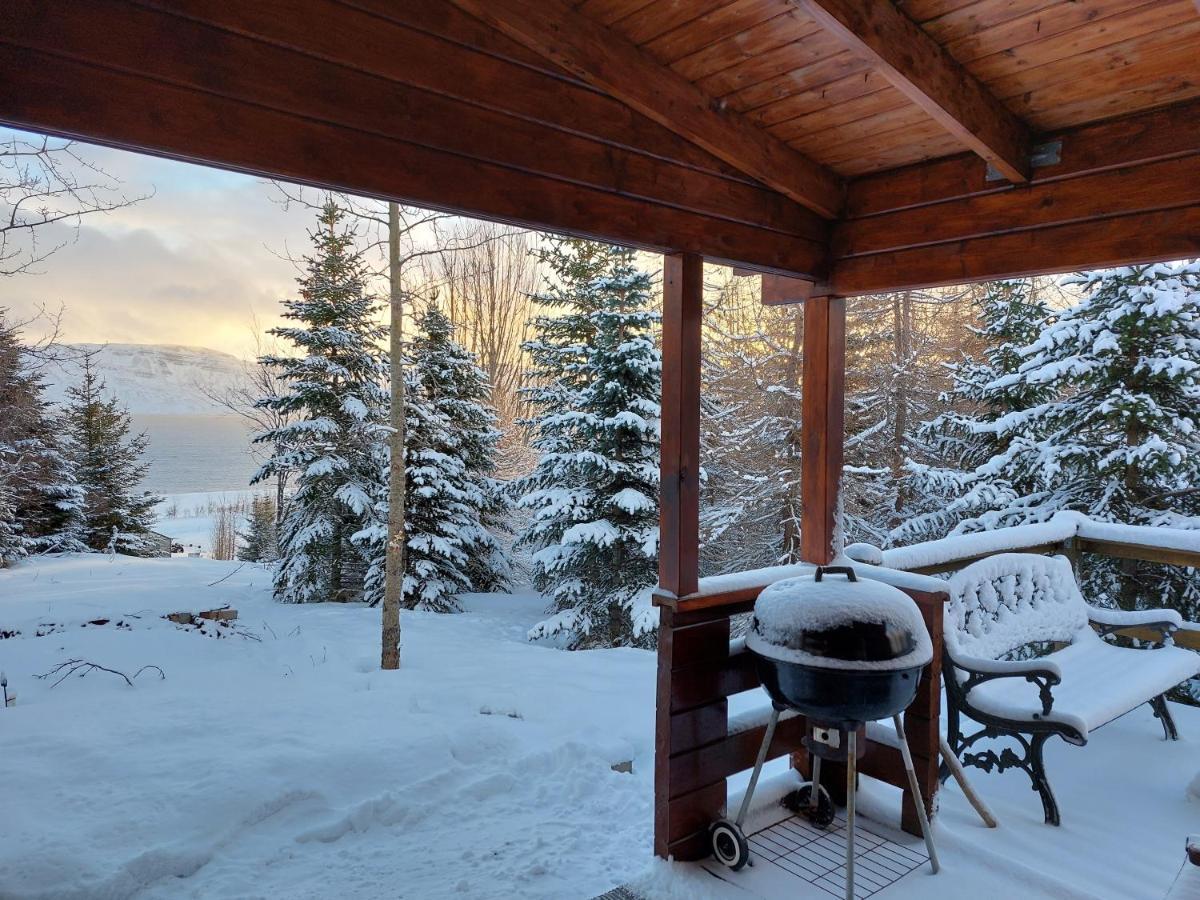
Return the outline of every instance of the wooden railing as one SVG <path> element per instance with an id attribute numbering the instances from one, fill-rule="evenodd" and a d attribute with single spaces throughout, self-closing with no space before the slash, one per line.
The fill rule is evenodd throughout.
<path id="1" fill-rule="evenodd" d="M 661 593 L 654 600 L 660 608 L 655 771 L 655 851 L 659 856 L 694 860 L 708 855 L 707 827 L 725 813 L 728 777 L 752 767 L 765 732 L 765 724 L 742 730 L 731 728 L 728 697 L 760 686 L 752 657 L 740 641 L 730 641 L 730 617 L 750 611 L 761 589 L 781 578 L 812 574 L 810 566 L 791 566 L 702 580 L 699 592 L 680 598 Z M 918 601 L 935 645 L 935 660 L 923 676 L 917 699 L 906 713 L 905 724 L 923 792 L 930 810 L 937 787 L 942 607 L 946 598 L 936 579 L 857 566 L 860 575 L 891 581 Z M 870 742 L 858 770 L 905 790 L 902 820 L 906 830 L 919 835 L 915 804 L 910 796 L 899 751 L 889 744 Z M 781 721 L 767 756 L 772 759 L 791 754 L 796 767 L 807 770 L 807 753 L 801 744 L 807 722 L 800 716 Z M 836 798 L 845 776 L 826 765 L 822 781 Z"/>
<path id="2" fill-rule="evenodd" d="M 784 578 L 811 575 L 812 566 L 796 564 L 700 580 L 700 590 L 683 598 L 661 592 L 654 597 L 660 609 L 655 770 L 655 851 L 659 856 L 694 860 L 708 856 L 707 825 L 725 814 L 728 777 L 751 768 L 765 732 L 765 724 L 739 730 L 729 717 L 729 697 L 760 686 L 753 659 L 740 641 L 731 642 L 730 617 L 750 611 L 762 588 Z M 942 582 L 929 574 L 952 571 L 999 552 L 1063 553 L 1072 558 L 1088 553 L 1200 568 L 1200 552 L 1175 546 L 1165 535 L 1161 544 L 1117 539 L 1110 536 L 1081 533 L 1065 519 L 1060 532 L 1047 541 L 1046 529 L 989 531 L 987 552 L 957 555 L 940 552 L 939 542 L 884 553 L 884 567 L 855 563 L 859 576 L 889 582 L 912 596 L 921 609 L 935 646 L 934 662 L 923 676 L 917 699 L 905 714 L 905 725 L 923 793 L 930 808 L 939 785 L 937 775 L 943 604 L 947 599 Z M 902 820 L 905 830 L 919 835 L 915 806 L 909 793 L 899 752 L 891 744 L 870 742 L 858 770 L 904 789 Z M 767 757 L 773 759 L 789 754 L 798 769 L 807 770 L 807 754 L 802 745 L 806 724 L 802 716 L 781 721 Z M 1200 650 L 1200 628 L 1186 628 L 1176 632 L 1175 644 Z M 835 767 L 825 766 L 822 782 L 837 798 L 844 779 Z M 1119 633 L 1154 641 L 1149 629 L 1128 628 Z M 903 566 L 904 557 L 935 559 L 923 565 Z"/>

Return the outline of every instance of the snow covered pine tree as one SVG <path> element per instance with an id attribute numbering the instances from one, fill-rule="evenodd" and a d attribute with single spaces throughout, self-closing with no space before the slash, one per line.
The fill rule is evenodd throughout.
<path id="1" fill-rule="evenodd" d="M 535 470 L 512 484 L 519 506 L 530 511 L 532 520 L 517 541 L 533 548 L 533 583 L 550 597 L 552 616 L 531 630 L 530 639 L 549 639 L 571 648 L 652 644 L 655 620 L 646 598 L 656 581 L 658 476 L 661 358 L 650 332 L 661 317 L 650 309 L 651 277 L 635 267 L 633 250 L 580 240 L 555 238 L 541 255 L 553 275 L 536 301 L 552 313 L 535 318 L 536 338 L 524 344 L 534 364 L 524 398 L 538 411 L 528 422 L 536 434 L 532 445 L 542 454 Z"/>
<path id="2" fill-rule="evenodd" d="M 0 419 L 0 568 L 32 552 L 87 550 L 82 541 L 82 495 L 70 459 L 62 452 L 60 431 L 43 396 L 44 384 L 15 327 L 6 321 L 5 310 L 0 309 L 0 407 L 5 413 Z"/>
<path id="3" fill-rule="evenodd" d="M 247 515 L 247 531 L 238 533 L 241 544 L 237 551 L 237 558 L 242 561 L 250 562 L 269 563 L 275 562 L 279 557 L 276 502 L 273 496 L 259 494 L 252 498 L 250 511 Z"/>
<path id="4" fill-rule="evenodd" d="M 285 318 L 299 324 L 272 329 L 271 333 L 294 344 L 299 356 L 265 356 L 259 361 L 277 371 L 282 391 L 257 402 L 263 408 L 294 415 L 287 424 L 258 435 L 254 440 L 277 449 L 251 481 L 257 483 L 284 469 L 294 472 L 296 487 L 279 534 L 281 561 L 275 576 L 275 597 L 285 602 L 300 602 L 377 600 L 382 591 L 382 573 L 370 564 L 383 558 L 386 527 L 380 516 L 380 497 L 386 497 L 386 354 L 380 349 L 387 332 L 377 323 L 378 302 L 365 291 L 365 269 L 353 247 L 354 233 L 340 226 L 344 213 L 330 200 L 318 215 L 318 227 L 310 232 L 315 254 L 305 258 L 305 274 L 298 279 L 299 297 L 283 301 Z"/>
<path id="5" fill-rule="evenodd" d="M 891 532 L 892 540 L 902 543 L 942 538 L 963 520 L 984 515 L 974 526 L 994 527 L 1005 522 L 990 519 L 989 510 L 1011 515 L 1035 489 L 1029 478 L 1011 479 L 1015 473 L 997 470 L 986 463 L 1004 451 L 1015 437 L 997 424 L 1009 414 L 1024 412 L 1052 398 L 1057 390 L 1053 384 L 1012 378 L 1024 360 L 1020 350 L 1036 341 L 1052 319 L 1050 306 L 1038 296 L 1034 278 L 992 282 L 980 302 L 981 327 L 972 329 L 984 342 L 983 359 L 952 366 L 953 387 L 940 399 L 953 405 L 952 411 L 920 424 L 917 436 L 931 447 L 941 464 L 928 465 L 909 459 L 906 465 L 914 493 L 926 498 L 931 511 L 908 520 Z"/>
<path id="6" fill-rule="evenodd" d="M 506 586 L 509 570 L 503 551 L 486 526 L 486 519 L 498 512 L 497 490 L 491 479 L 499 436 L 494 412 L 488 404 L 489 382 L 471 354 L 454 341 L 452 324 L 443 312 L 431 302 L 418 315 L 408 384 L 406 438 L 408 491 L 406 497 L 407 548 L 404 605 L 439 612 L 459 612 L 457 595 L 465 591 L 490 591 Z"/>
<path id="7" fill-rule="evenodd" d="M 141 461 L 149 441 L 145 433 L 131 434 L 131 417 L 115 397 L 104 399 L 106 385 L 93 369 L 90 356 L 82 360 L 82 376 L 79 385 L 70 388 L 63 420 L 67 452 L 71 458 L 78 483 L 83 493 L 83 540 L 90 549 L 137 556 L 154 554 L 156 548 L 147 536 L 154 521 L 154 506 L 162 499 L 146 491 L 136 492 L 137 486 L 145 477 L 150 464 Z"/>
<path id="8" fill-rule="evenodd" d="M 1042 401 L 1000 417 L 989 425 L 999 449 L 975 471 L 1012 488 L 1016 497 L 960 524 L 959 531 L 1043 521 L 1060 510 L 1076 510 L 1100 521 L 1200 529 L 1200 409 L 1200 263 L 1194 262 L 1105 269 L 1070 277 L 1063 282 L 1084 294 L 1034 341 L 1016 351 L 1021 361 L 1015 372 L 994 379 L 983 388 L 989 392 L 1010 391 Z M 1200 613 L 1200 588 L 1187 570 L 1131 560 L 1116 560 L 1088 555 L 1081 562 L 1089 601 L 1126 607 L 1171 605 L 1190 619 Z"/>

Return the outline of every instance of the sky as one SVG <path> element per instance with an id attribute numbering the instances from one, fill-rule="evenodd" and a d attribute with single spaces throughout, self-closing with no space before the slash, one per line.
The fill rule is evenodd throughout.
<path id="1" fill-rule="evenodd" d="M 265 328 L 278 323 L 279 299 L 294 292 L 296 268 L 287 256 L 299 257 L 309 248 L 306 233 L 313 215 L 299 208 L 283 209 L 276 187 L 262 179 L 124 151 L 81 145 L 84 156 L 121 180 L 126 195 L 154 194 L 134 206 L 84 218 L 76 241 L 71 228 L 62 228 L 56 238 L 72 241 L 40 265 L 37 274 L 0 277 L 0 307 L 8 307 L 16 320 L 26 318 L 42 305 L 52 309 L 63 308 L 63 339 L 72 342 L 165 343 L 207 347 L 245 358 L 254 353 L 253 322 Z M 0 139 L 10 132 L 0 128 Z"/>

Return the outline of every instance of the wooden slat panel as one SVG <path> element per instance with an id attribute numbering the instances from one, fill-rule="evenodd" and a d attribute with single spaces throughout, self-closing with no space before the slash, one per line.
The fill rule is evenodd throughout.
<path id="1" fill-rule="evenodd" d="M 16 0 L 28 44 L 47 52 L 63 52 L 89 63 L 117 66 L 176 85 L 213 92 L 266 107 L 467 156 L 487 152 L 491 158 L 521 169 L 636 197 L 672 204 L 702 184 L 713 193 L 705 215 L 720 215 L 720 207 L 742 210 L 738 221 L 755 225 L 757 197 L 784 216 L 776 221 L 789 233 L 823 225 L 807 211 L 779 206 L 761 189 L 682 167 L 669 167 L 652 156 L 624 152 L 569 132 L 548 132 L 544 126 L 477 107 L 467 107 L 446 96 L 373 77 L 354 67 L 331 69 L 322 59 L 242 36 L 259 19 L 231 13 L 238 30 L 228 31 L 114 0 L 79 0 L 64 11 Z M 489 75 L 508 75 L 514 67 L 493 72 L 496 61 L 407 30 L 400 36 L 454 64 L 459 83 L 478 79 L 477 87 L 486 90 Z M 96 20 L 123 22 L 107 42 L 91 41 Z M 521 69 L 517 70 L 563 90 L 554 99 L 564 100 L 585 90 Z M 306 36 L 292 28 L 290 36 L 328 49 L 310 20 Z M 246 59 L 255 59 L 254 78 L 243 78 Z M 178 0 L 174 5 L 192 9 L 213 4 Z M 561 152 L 547 155 L 539 147 L 552 140 Z M 198 45 L 207 49 L 203 56 L 190 51 Z M 482 63 L 472 76 L 472 63 Z"/>
<path id="2" fill-rule="evenodd" d="M 703 88 L 703 80 L 710 76 L 754 61 L 758 57 L 782 47 L 790 47 L 808 37 L 820 34 L 820 27 L 801 12 L 782 4 L 774 16 L 725 39 L 708 45 L 694 53 L 671 62 L 670 68 Z"/>
<path id="3" fill-rule="evenodd" d="M 721 742 L 673 757 L 670 762 L 673 789 L 678 791 L 673 797 L 685 794 L 752 767 L 765 735 L 765 725 L 727 737 Z M 805 731 L 806 720 L 802 717 L 795 717 L 779 722 L 767 758 L 774 759 L 800 747 Z"/>
<path id="4" fill-rule="evenodd" d="M 670 31 L 644 44 L 643 49 L 660 62 L 668 65 L 697 52 L 710 45 L 738 34 L 759 23 L 772 18 L 786 11 L 786 0 L 732 0 L 715 9 L 701 15 Z"/>
<path id="5" fill-rule="evenodd" d="M 1200 205 L 1200 154 L 1133 167 L 1110 170 L 1075 178 L 1022 186 L 1015 189 L 841 223 L 834 232 L 833 255 L 840 258 L 948 242 L 1024 229 L 1190 205 Z"/>
<path id="6" fill-rule="evenodd" d="M 810 34 L 785 45 L 755 53 L 742 61 L 695 80 L 696 85 L 710 95 L 719 98 L 724 98 L 744 88 L 748 88 L 773 78 L 781 71 L 794 70 L 803 70 L 824 60 L 844 53 L 844 47 L 812 22 Z"/>
<path id="7" fill-rule="evenodd" d="M 130 148 L 256 174 L 477 215 L 524 226 L 549 229 L 652 248 L 681 247 L 720 258 L 787 271 L 804 272 L 799 255 L 804 242 L 732 223 L 719 226 L 711 219 L 435 151 L 129 75 L 7 45 L 0 54 L 0 80 L 7 88 L 0 119 L 14 126 Z M 0 8 L 0 28 L 5 14 L 14 3 Z M 269 131 L 277 139 L 265 142 L 259 137 Z M 252 77 L 254 66 L 248 61 L 244 70 Z"/>
<path id="8" fill-rule="evenodd" d="M 1200 101 L 1176 107 L 1170 107 L 1046 136 L 1045 140 L 1062 140 L 1061 162 L 1035 169 L 1032 180 L 1034 184 L 1111 168 L 1156 161 L 1200 150 Z M 972 156 L 963 156 L 850 182 L 848 191 L 846 216 L 854 218 L 975 195 L 1009 190 L 1010 186 L 985 179 L 985 166 Z"/>
<path id="9" fill-rule="evenodd" d="M 842 53 L 801 70 L 791 70 L 771 80 L 750 87 L 726 98 L 733 107 L 744 111 L 748 119 L 763 126 L 769 126 L 889 87 L 890 83 L 864 61 L 847 52 Z"/>
<path id="10" fill-rule="evenodd" d="M 672 714 L 670 721 L 672 755 L 690 751 L 724 737 L 728 718 L 728 701 L 723 699 L 718 701 L 682 712 Z"/>
<path id="11" fill-rule="evenodd" d="M 1182 208 L 1032 230 L 844 260 L 836 264 L 830 288 L 839 294 L 851 295 L 966 282 L 1187 258 L 1200 255 L 1200 207 Z"/>
<path id="12" fill-rule="evenodd" d="M 760 683 L 753 657 L 746 652 L 729 657 L 721 666 L 703 665 L 677 670 L 674 676 L 674 689 L 670 699 L 670 711 L 680 712 L 758 687 Z"/>
<path id="13" fill-rule="evenodd" d="M 707 833 L 708 827 L 725 813 L 727 797 L 726 781 L 722 779 L 717 782 L 680 797 L 669 800 L 667 806 L 671 832 L 664 856 L 668 854 L 675 859 L 682 861 L 703 859 L 712 854 Z"/>
<path id="14" fill-rule="evenodd" d="M 638 48 L 556 0 L 456 0 L 452 1 L 630 106 L 825 217 L 836 218 L 842 203 L 842 186 L 839 178 L 735 115 L 713 107 L 712 99 L 681 76 L 658 64 Z"/>
<path id="15" fill-rule="evenodd" d="M 641 46 L 701 16 L 706 15 L 728 4 L 730 0 L 687 0 L 687 2 L 655 2 L 639 11 L 614 24 L 613 28 L 637 45 Z"/>

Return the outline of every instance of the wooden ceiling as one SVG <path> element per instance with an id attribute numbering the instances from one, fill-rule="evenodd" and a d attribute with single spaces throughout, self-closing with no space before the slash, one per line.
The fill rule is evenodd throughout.
<path id="1" fill-rule="evenodd" d="M 808 294 L 849 294 L 1200 254 L 1200 12 L 1194 0 L 494 0 L 6 0 L 0 4 L 0 122 L 250 172 L 547 229 L 672 251 L 808 279 Z"/>
<path id="2" fill-rule="evenodd" d="M 813 19 L 803 4 L 786 0 L 573 0 L 578 11 L 607 26 L 723 104 L 807 156 L 848 178 L 950 155 L 969 149 L 889 81 L 869 58 Z M 1035 131 L 1053 131 L 1200 96 L 1200 18 L 1191 0 L 901 0 L 896 6 L 941 46 L 1000 102 Z"/>

